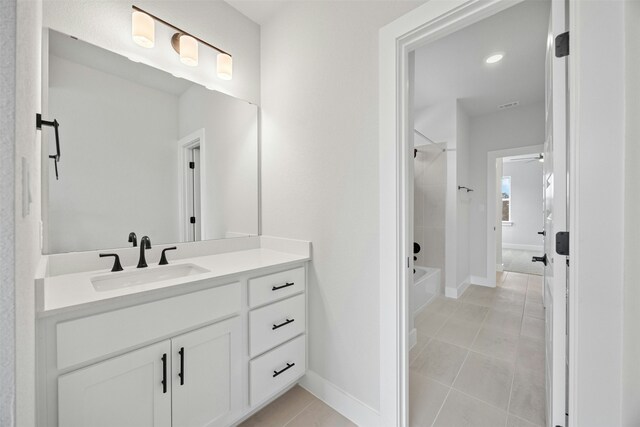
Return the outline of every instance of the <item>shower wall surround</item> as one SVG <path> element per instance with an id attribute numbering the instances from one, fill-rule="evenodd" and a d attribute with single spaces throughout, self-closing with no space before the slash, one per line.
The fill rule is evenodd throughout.
<path id="1" fill-rule="evenodd" d="M 445 219 L 446 197 L 447 153 L 442 151 L 446 146 L 445 142 L 437 144 L 421 146 L 414 162 L 414 240 L 421 245 L 421 251 L 417 255 L 416 265 L 441 269 L 444 284 L 445 262 Z"/>

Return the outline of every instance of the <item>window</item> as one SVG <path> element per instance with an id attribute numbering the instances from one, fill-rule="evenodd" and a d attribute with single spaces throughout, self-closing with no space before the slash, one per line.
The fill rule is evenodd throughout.
<path id="1" fill-rule="evenodd" d="M 502 222 L 511 222 L 511 176 L 503 176 L 501 181 L 502 203 Z"/>

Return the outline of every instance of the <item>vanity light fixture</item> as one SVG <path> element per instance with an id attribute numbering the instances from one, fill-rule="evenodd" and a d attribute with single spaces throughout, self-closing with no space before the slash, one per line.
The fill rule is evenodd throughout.
<path id="1" fill-rule="evenodd" d="M 498 62 L 502 60 L 503 59 L 505 54 L 501 52 L 497 52 L 497 53 L 492 54 L 486 58 L 485 59 L 485 63 L 489 64 L 493 64 Z"/>
<path id="2" fill-rule="evenodd" d="M 180 56 L 180 60 L 183 64 L 194 67 L 198 65 L 198 48 L 200 43 L 218 52 L 217 59 L 217 75 L 220 79 L 227 80 L 232 80 L 232 56 L 227 52 L 199 38 L 192 35 L 162 19 L 147 12 L 132 4 L 132 36 L 134 41 L 141 46 L 148 48 L 154 47 L 154 28 L 155 20 L 177 31 L 171 38 L 171 44 L 174 49 Z"/>
<path id="3" fill-rule="evenodd" d="M 132 37 L 135 43 L 145 48 L 150 48 L 154 47 L 155 41 L 155 24 L 152 17 L 145 13 L 134 9 L 132 16 Z"/>

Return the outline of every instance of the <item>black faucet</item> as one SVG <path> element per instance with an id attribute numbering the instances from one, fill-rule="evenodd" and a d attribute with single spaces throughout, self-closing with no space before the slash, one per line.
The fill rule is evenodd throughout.
<path id="1" fill-rule="evenodd" d="M 149 237 L 147 236 L 143 236 L 140 242 L 140 254 L 139 261 L 137 267 L 138 268 L 146 268 L 147 266 L 146 260 L 145 257 L 145 249 L 151 249 L 151 242 Z"/>
<path id="2" fill-rule="evenodd" d="M 128 238 L 128 242 L 133 244 L 132 245 L 133 247 L 137 247 L 137 237 L 135 232 L 130 232 Z"/>

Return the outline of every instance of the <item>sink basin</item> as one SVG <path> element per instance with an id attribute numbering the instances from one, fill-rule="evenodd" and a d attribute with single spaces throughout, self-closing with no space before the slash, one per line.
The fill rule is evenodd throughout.
<path id="1" fill-rule="evenodd" d="M 160 266 L 142 270 L 129 272 L 120 272 L 97 276 L 91 278 L 91 282 L 96 291 L 101 292 L 132 287 L 157 282 L 200 274 L 210 272 L 208 270 L 193 264 L 181 264 L 177 265 Z"/>

